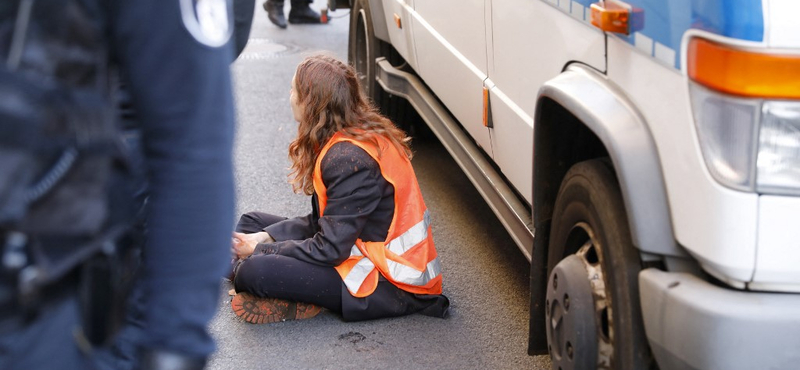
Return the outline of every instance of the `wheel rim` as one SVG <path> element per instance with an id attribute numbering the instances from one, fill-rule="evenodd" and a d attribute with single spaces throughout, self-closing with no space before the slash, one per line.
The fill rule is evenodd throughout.
<path id="1" fill-rule="evenodd" d="M 367 25 L 366 12 L 361 8 L 358 13 L 358 21 L 356 27 L 355 69 L 358 74 L 359 81 L 367 94 L 369 96 L 371 92 L 371 87 L 368 80 L 369 77 L 370 65 L 368 61 L 368 55 L 370 55 L 369 45 L 367 31 Z"/>
<path id="2" fill-rule="evenodd" d="M 596 353 L 596 367 L 601 368 L 610 368 L 613 354 L 613 329 L 611 300 L 605 288 L 605 278 L 602 263 L 602 245 L 596 238 L 593 230 L 589 224 L 581 222 L 573 227 L 566 241 L 566 251 L 577 251 L 563 259 L 552 271 L 548 285 L 546 306 L 547 330 L 549 350 L 554 363 L 558 363 L 562 369 L 578 368 L 573 357 L 573 353 Z M 596 341 L 586 338 L 574 338 L 570 341 L 566 340 L 567 332 L 583 324 L 576 321 L 589 321 L 594 328 Z M 579 309 L 583 312 L 567 313 L 571 301 L 576 302 L 581 300 L 592 302 Z"/>
<path id="3" fill-rule="evenodd" d="M 598 367 L 606 366 L 610 368 L 613 354 L 613 322 L 612 307 L 609 296 L 605 287 L 605 276 L 602 264 L 602 245 L 597 239 L 591 226 L 585 223 L 578 223 L 573 230 L 578 232 L 578 234 L 585 233 L 588 238 L 576 254 L 582 260 L 585 265 L 587 273 L 587 277 L 590 282 L 594 299 L 594 305 L 596 321 L 599 325 L 597 333 L 598 341 Z"/>

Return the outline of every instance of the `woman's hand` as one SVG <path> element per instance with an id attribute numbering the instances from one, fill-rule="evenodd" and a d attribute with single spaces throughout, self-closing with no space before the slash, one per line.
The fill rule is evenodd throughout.
<path id="1" fill-rule="evenodd" d="M 261 232 L 248 234 L 233 232 L 233 237 L 231 249 L 232 253 L 236 255 L 240 259 L 244 259 L 252 255 L 258 243 L 274 242 L 274 240 L 267 232 Z"/>

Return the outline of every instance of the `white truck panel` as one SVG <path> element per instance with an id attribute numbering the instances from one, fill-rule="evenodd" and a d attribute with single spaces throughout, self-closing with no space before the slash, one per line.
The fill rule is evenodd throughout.
<path id="1" fill-rule="evenodd" d="M 487 68 L 486 37 L 485 31 L 485 0 L 428 0 L 415 3 L 415 12 L 425 20 L 431 28 L 436 30 L 451 46 L 457 50 L 472 64 L 479 70 L 485 72 Z"/>
<path id="2" fill-rule="evenodd" d="M 545 82 L 561 73 L 567 63 L 573 61 L 579 61 L 601 71 L 605 70 L 605 49 L 603 33 L 589 24 L 586 20 L 578 20 L 566 13 L 541 1 L 519 0 L 492 0 L 492 7 L 493 67 L 489 72 L 489 77 L 512 101 L 517 103 L 528 116 L 533 117 L 535 109 L 535 101 L 538 89 Z M 534 40 L 537 47 L 523 47 Z"/>
<path id="3" fill-rule="evenodd" d="M 797 31 L 798 27 L 798 15 L 800 15 L 800 1 L 794 0 L 764 0 L 763 4 L 764 10 L 766 28 L 765 29 L 765 41 L 768 47 L 783 48 L 800 48 L 800 32 Z"/>
<path id="4" fill-rule="evenodd" d="M 417 72 L 442 101 L 470 135 L 490 156 L 492 152 L 488 129 L 483 124 L 483 83 L 486 78 L 486 39 L 483 0 L 470 0 L 470 6 L 459 0 L 438 0 L 432 1 L 417 2 L 412 19 L 412 27 L 418 63 Z"/>
<path id="5" fill-rule="evenodd" d="M 503 173 L 528 202 L 532 203 L 532 157 L 533 119 L 538 88 L 559 74 L 568 62 L 578 60 L 599 70 L 605 70 L 605 50 L 604 35 L 585 20 L 583 10 L 577 11 L 579 4 L 574 3 L 576 12 L 569 14 L 541 1 L 519 0 L 493 0 L 491 4 L 492 46 L 489 78 L 495 86 L 492 90 L 492 107 L 494 127 L 491 131 L 491 136 L 494 159 Z M 519 47 L 529 43 L 536 39 L 537 48 Z"/>
<path id="6" fill-rule="evenodd" d="M 755 263 L 756 231 L 758 212 L 758 195 L 731 190 L 716 183 L 706 169 L 697 139 L 690 107 L 687 81 L 685 76 L 667 64 L 653 63 L 653 57 L 614 37 L 608 37 L 608 77 L 622 89 L 640 110 L 654 137 L 662 164 L 676 240 L 696 257 L 709 272 L 733 285 L 741 287 L 752 279 Z"/>
<path id="7" fill-rule="evenodd" d="M 383 1 L 384 12 L 384 16 L 391 43 L 398 52 L 409 64 L 412 68 L 417 69 L 417 62 L 416 55 L 411 35 L 412 31 L 411 12 L 413 12 L 413 7 L 409 5 L 408 1 L 399 0 Z M 401 28 L 397 27 L 394 15 L 400 16 L 401 21 Z"/>
<path id="8" fill-rule="evenodd" d="M 532 195 L 533 129 L 533 121 L 532 117 L 519 110 L 515 110 L 516 104 L 506 96 L 497 88 L 491 89 L 492 114 L 495 127 L 491 131 L 491 136 L 494 159 L 503 174 L 530 205 L 533 201 Z"/>
<path id="9" fill-rule="evenodd" d="M 800 284 L 800 234 L 798 223 L 800 219 L 800 198 L 796 197 L 769 196 L 765 195 L 760 197 L 759 205 L 758 234 L 758 254 L 756 264 L 756 271 L 751 288 L 760 290 L 797 291 Z"/>

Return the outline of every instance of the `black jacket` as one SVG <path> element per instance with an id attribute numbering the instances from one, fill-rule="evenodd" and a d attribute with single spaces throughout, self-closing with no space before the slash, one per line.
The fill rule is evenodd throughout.
<path id="1" fill-rule="evenodd" d="M 324 217 L 319 217 L 318 202 L 316 195 L 312 197 L 312 213 L 303 217 L 294 218 L 269 226 L 263 229 L 275 239 L 276 243 L 262 244 L 257 247 L 256 253 L 278 254 L 292 257 L 303 261 L 320 265 L 337 266 L 347 259 L 357 238 L 367 241 L 382 241 L 386 239 L 394 210 L 394 189 L 383 177 L 378 163 L 362 149 L 351 143 L 341 142 L 332 146 L 322 160 L 321 169 L 323 182 L 327 189 L 328 199 Z"/>

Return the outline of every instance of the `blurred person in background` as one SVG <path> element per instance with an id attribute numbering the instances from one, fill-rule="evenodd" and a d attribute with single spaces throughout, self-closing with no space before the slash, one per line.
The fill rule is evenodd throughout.
<path id="1" fill-rule="evenodd" d="M 233 283 L 237 292 L 232 301 L 234 313 L 251 324 L 314 317 L 322 307 L 340 314 L 347 322 L 420 313 L 445 318 L 450 303 L 442 293 L 441 269 L 431 233 L 431 219 L 423 200 L 410 160 L 409 138 L 389 120 L 379 114 L 364 95 L 353 68 L 334 58 L 322 55 L 309 57 L 299 64 L 292 82 L 290 98 L 294 119 L 299 122 L 298 135 L 289 147 L 293 190 L 312 196 L 312 213 L 308 216 L 289 219 L 260 212 L 250 212 L 241 217 L 233 237 Z"/>
<path id="2" fill-rule="evenodd" d="M 202 369 L 215 346 L 206 326 L 215 313 L 219 287 L 218 276 L 223 273 L 233 206 L 232 146 L 234 123 L 229 64 L 234 53 L 230 40 L 233 24 L 229 0 L 180 1 L 21 0 L 3 2 L 0 8 L 0 131 L 0 245 L 3 249 L 0 270 L 0 369 L 95 369 L 97 353 L 103 352 L 123 324 L 130 273 L 140 264 L 141 326 L 131 342 L 137 363 L 124 365 L 145 369 Z M 115 75 L 123 78 L 140 133 L 139 150 L 126 144 L 116 119 Z M 135 199 L 142 184 L 147 184 L 147 203 Z"/>
<path id="3" fill-rule="evenodd" d="M 321 23 L 320 14 L 309 7 L 313 0 L 290 0 L 291 9 L 289 13 L 288 22 L 294 24 L 316 24 Z M 262 4 L 267 14 L 269 20 L 275 25 L 283 29 L 287 28 L 287 21 L 284 12 L 284 0 L 267 0 Z"/>

